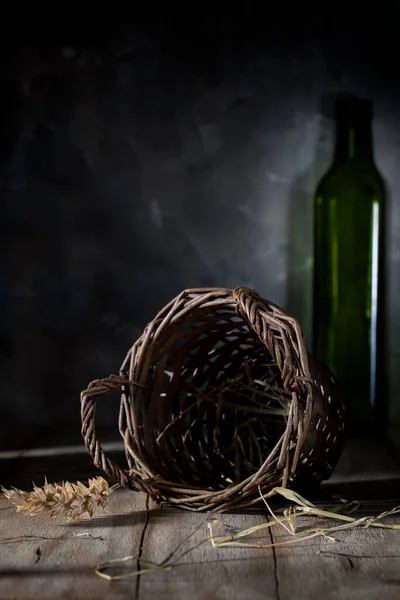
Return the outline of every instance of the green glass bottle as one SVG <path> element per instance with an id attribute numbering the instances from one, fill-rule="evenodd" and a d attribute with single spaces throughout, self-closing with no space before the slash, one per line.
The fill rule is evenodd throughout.
<path id="1" fill-rule="evenodd" d="M 315 196 L 314 219 L 314 261 L 313 332 L 314 352 L 336 375 L 348 393 L 348 412 L 351 434 L 365 433 L 376 427 L 380 418 L 378 401 L 380 376 L 382 320 L 383 228 L 385 194 L 383 181 L 374 163 L 372 137 L 372 105 L 370 101 L 351 96 L 338 98 L 336 102 L 336 140 L 333 164 L 318 185 Z"/>

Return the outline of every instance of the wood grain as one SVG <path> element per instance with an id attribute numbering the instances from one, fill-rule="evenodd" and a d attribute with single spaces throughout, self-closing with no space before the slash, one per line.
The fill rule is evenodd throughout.
<path id="1" fill-rule="evenodd" d="M 197 545 L 208 536 L 207 521 L 216 517 L 229 526 L 240 529 L 265 522 L 265 515 L 234 514 L 215 516 L 183 512 L 172 509 L 150 506 L 142 494 L 119 490 L 112 495 L 106 513 L 90 521 L 75 523 L 51 521 L 43 517 L 31 518 L 3 508 L 6 502 L 1 501 L 0 597 L 8 600 L 70 598 L 79 599 L 104 598 L 115 600 L 129 598 L 167 600 L 175 598 L 191 598 L 195 600 L 232 599 L 310 600 L 323 598 L 327 600 L 352 600 L 365 599 L 396 600 L 400 593 L 400 531 L 363 529 L 345 531 L 336 534 L 337 543 L 321 538 L 315 538 L 297 545 L 270 549 L 212 548 L 209 542 Z M 176 565 L 172 570 L 151 572 L 125 580 L 109 582 L 99 577 L 93 572 L 98 563 L 127 555 L 139 557 L 124 566 L 124 573 L 148 566 L 146 560 L 161 563 L 177 547 Z M 274 527 L 273 538 L 267 528 L 251 539 L 260 543 L 283 542 L 291 538 L 285 530 Z M 315 520 L 308 519 L 302 526 L 315 526 Z M 179 553 L 192 548 L 190 552 L 179 558 Z"/>
<path id="2" fill-rule="evenodd" d="M 255 598 L 276 598 L 273 551 L 271 549 L 259 550 L 236 548 L 214 549 L 207 540 L 209 533 L 206 523 L 216 518 L 237 529 L 242 529 L 265 522 L 264 515 L 208 515 L 192 513 L 184 513 L 164 508 L 151 515 L 143 549 L 143 556 L 161 562 L 171 551 L 171 546 L 179 547 L 182 552 L 190 548 L 195 549 L 177 561 L 178 565 L 172 571 L 151 574 L 141 578 L 140 589 L 141 597 L 148 598 L 156 596 L 161 599 L 180 598 L 192 598 L 199 600 L 230 598 L 238 599 Z M 269 535 L 264 533 L 263 538 L 268 544 L 270 540 Z M 188 541 L 188 536 L 195 530 L 196 534 Z"/>
<path id="3" fill-rule="evenodd" d="M 294 600 L 398 600 L 400 596 L 400 531 L 373 529 L 354 529 L 335 533 L 336 543 L 326 538 L 314 538 L 296 545 L 262 549 L 228 548 L 214 549 L 206 539 L 209 533 L 207 523 L 214 518 L 238 530 L 267 522 L 264 514 L 199 514 L 153 505 L 145 495 L 119 489 L 111 495 L 108 508 L 90 521 L 69 522 L 19 514 L 4 500 L 0 500 L 0 599 L 5 600 L 52 600 L 56 598 L 80 600 L 100 599 L 115 600 L 169 600 L 176 599 L 211 600 L 238 599 Z M 361 481 L 363 485 L 377 490 L 371 501 L 365 500 L 361 514 L 371 514 L 390 509 L 400 502 L 392 483 L 399 474 L 398 466 L 373 447 L 370 456 L 350 445 L 331 483 L 331 489 Z M 175 567 L 170 570 L 159 570 L 122 580 L 109 582 L 97 576 L 94 570 L 99 563 L 129 555 L 135 558 L 124 565 L 124 573 L 148 567 L 147 560 L 159 564 L 175 551 Z M 292 538 L 286 530 L 275 526 L 272 530 L 264 529 L 251 539 L 259 543 L 284 542 Z M 320 526 L 324 522 L 310 518 L 302 521 L 302 528 Z M 386 480 L 389 484 L 384 495 L 378 496 Z"/>
<path id="4" fill-rule="evenodd" d="M 109 505 L 103 514 L 88 521 L 67 523 L 61 519 L 51 520 L 40 516 L 32 517 L 4 509 L 6 502 L 1 500 L 0 525 L 0 597 L 5 600 L 72 598 L 76 599 L 107 598 L 111 600 L 131 597 L 132 581 L 110 582 L 100 578 L 95 574 L 94 569 L 100 562 L 121 556 L 137 554 L 147 514 L 145 496 L 124 490 L 120 490 L 111 496 Z M 41 555 L 38 561 L 38 548 L 40 548 Z"/>

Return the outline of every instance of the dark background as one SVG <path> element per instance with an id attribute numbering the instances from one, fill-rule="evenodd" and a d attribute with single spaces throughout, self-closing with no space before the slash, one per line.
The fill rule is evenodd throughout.
<path id="1" fill-rule="evenodd" d="M 155 7 L 151 17 L 124 14 L 37 16 L 3 20 L 1 43 L 0 177 L 1 195 L 0 339 L 0 449 L 12 449 L 80 442 L 79 392 L 93 379 L 115 373 L 144 326 L 166 302 L 186 287 L 249 285 L 299 318 L 309 342 L 311 338 L 312 199 L 316 183 L 331 162 L 333 143 L 332 101 L 338 92 L 349 92 L 373 99 L 375 156 L 389 193 L 387 240 L 388 292 L 386 309 L 389 325 L 385 355 L 389 376 L 391 426 L 400 426 L 400 271 L 400 172 L 400 95 L 398 27 L 400 13 L 395 4 L 378 3 L 374 12 L 354 12 L 351 3 L 335 4 L 318 9 L 281 5 L 261 12 L 246 6 L 238 14 L 222 10 L 217 14 L 159 14 Z M 104 400 L 98 417 L 106 437 L 117 430 L 117 400 Z"/>

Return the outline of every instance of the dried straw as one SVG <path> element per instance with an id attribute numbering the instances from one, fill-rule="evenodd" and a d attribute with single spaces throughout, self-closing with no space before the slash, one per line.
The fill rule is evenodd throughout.
<path id="1" fill-rule="evenodd" d="M 182 558 L 206 543 L 210 543 L 214 549 L 220 549 L 226 547 L 261 549 L 295 545 L 316 537 L 321 537 L 333 543 L 338 542 L 332 533 L 360 527 L 365 528 L 373 527 L 400 530 L 400 524 L 385 524 L 381 522 L 384 518 L 395 515 L 400 513 L 400 505 L 379 515 L 357 518 L 348 515 L 359 507 L 359 503 L 342 501 L 340 505 L 332 507 L 331 510 L 322 510 L 295 492 L 282 488 L 275 488 L 275 492 L 295 504 L 284 510 L 283 516 L 276 516 L 266 501 L 263 499 L 273 519 L 237 532 L 216 518 L 206 524 L 210 534 L 188 548 L 184 549 L 188 542 L 203 524 L 196 529 L 182 542 L 160 563 L 149 560 L 145 561 L 134 556 L 127 556 L 102 563 L 95 570 L 97 575 L 110 581 L 130 578 L 156 571 L 172 569 L 187 564 L 180 562 Z M 244 542 L 242 538 L 250 538 L 261 531 L 275 526 L 282 527 L 290 534 L 291 538 L 284 541 L 265 544 L 253 541 Z M 314 527 L 296 532 L 296 522 L 302 517 L 311 515 L 323 519 L 339 520 L 343 522 L 330 526 Z M 114 575 L 107 572 L 114 569 L 120 570 L 128 563 L 134 561 L 147 567 L 127 571 Z"/>

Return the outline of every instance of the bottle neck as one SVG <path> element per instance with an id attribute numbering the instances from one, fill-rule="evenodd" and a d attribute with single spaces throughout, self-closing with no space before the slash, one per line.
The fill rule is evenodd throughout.
<path id="1" fill-rule="evenodd" d="M 336 134 L 335 155 L 334 157 L 335 163 L 341 163 L 353 161 L 373 161 L 372 130 L 371 121 L 362 119 L 345 120 L 336 122 Z"/>

